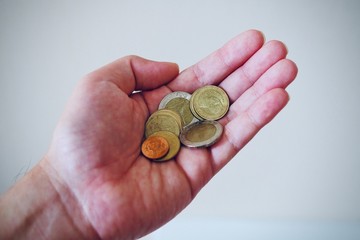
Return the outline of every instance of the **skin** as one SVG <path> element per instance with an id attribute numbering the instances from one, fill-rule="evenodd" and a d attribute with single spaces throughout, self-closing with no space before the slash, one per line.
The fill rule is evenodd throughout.
<path id="1" fill-rule="evenodd" d="M 169 221 L 188 205 L 205 184 L 233 158 L 255 135 L 264 126 L 275 117 L 286 104 L 289 98 L 285 89 L 296 77 L 298 67 L 290 60 L 286 59 L 287 50 L 284 44 L 278 41 L 271 41 L 264 44 L 263 34 L 255 30 L 249 30 L 239 35 L 201 61 L 179 73 L 178 66 L 172 63 L 150 61 L 136 56 L 128 56 L 117 60 L 85 76 L 80 82 L 74 92 L 55 130 L 50 147 L 44 158 L 22 179 L 0 198 L 0 238 L 55 239 L 133 239 L 146 235 Z M 174 160 L 161 163 L 152 162 L 142 156 L 140 151 L 145 123 L 150 114 L 156 110 L 159 103 L 164 96 L 173 91 L 185 91 L 191 93 L 200 87 L 208 84 L 218 85 L 228 93 L 231 103 L 229 112 L 220 122 L 224 127 L 224 132 L 219 142 L 209 148 L 199 149 L 182 148 Z"/>

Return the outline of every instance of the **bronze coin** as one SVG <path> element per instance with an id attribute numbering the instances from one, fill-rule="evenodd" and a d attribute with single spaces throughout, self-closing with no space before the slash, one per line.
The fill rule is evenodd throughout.
<path id="1" fill-rule="evenodd" d="M 160 158 L 164 156 L 168 153 L 170 147 L 168 142 L 164 137 L 158 136 L 151 136 L 144 141 L 141 149 L 144 156 L 150 159 L 156 159 Z"/>

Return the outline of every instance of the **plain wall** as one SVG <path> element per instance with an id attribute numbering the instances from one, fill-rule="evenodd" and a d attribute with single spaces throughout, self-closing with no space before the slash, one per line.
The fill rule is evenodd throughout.
<path id="1" fill-rule="evenodd" d="M 66 102 L 78 80 L 87 73 L 122 56 L 133 54 L 156 60 L 177 62 L 184 69 L 201 59 L 239 33 L 252 28 L 262 30 L 268 40 L 277 39 L 284 41 L 289 50 L 288 57 L 297 63 L 299 71 L 296 81 L 288 88 L 291 98 L 287 107 L 246 146 L 203 190 L 186 210 L 180 214 L 182 219 L 237 219 L 354 221 L 360 221 L 360 41 L 360 1 L 237 1 L 233 0 L 205 1 L 186 0 L 178 1 L 132 1 L 40 1 L 0 0 L 0 192 L 4 192 L 42 157 L 47 150 L 52 133 Z"/>

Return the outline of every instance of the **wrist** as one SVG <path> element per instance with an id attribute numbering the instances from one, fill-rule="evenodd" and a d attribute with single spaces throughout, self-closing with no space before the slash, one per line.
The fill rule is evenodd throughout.
<path id="1" fill-rule="evenodd" d="M 0 199 L 0 217 L 1 221 L 0 228 L 0 239 L 55 239 L 59 238 L 64 239 L 75 239 L 92 238 L 96 236 L 95 232 L 87 222 L 82 213 L 81 208 L 69 189 L 56 179 L 56 175 L 51 175 L 51 168 L 48 166 L 47 159 L 44 159 L 28 173 L 4 195 Z"/>

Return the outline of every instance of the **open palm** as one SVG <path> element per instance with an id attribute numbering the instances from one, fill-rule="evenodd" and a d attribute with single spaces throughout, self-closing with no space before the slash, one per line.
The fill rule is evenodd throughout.
<path id="1" fill-rule="evenodd" d="M 73 220 L 74 224 L 87 225 L 92 229 L 90 237 L 131 239 L 145 235 L 168 221 L 188 205 L 203 186 L 265 125 L 287 104 L 288 96 L 284 89 L 296 76 L 297 68 L 293 62 L 286 59 L 286 48 L 281 42 L 271 41 L 264 45 L 262 34 L 254 29 L 241 34 L 198 63 L 180 73 L 176 64 L 155 62 L 132 56 L 120 59 L 86 76 L 76 89 L 56 129 L 44 166 L 51 175 L 52 181 L 71 199 L 65 207 L 68 212 L 80 212 L 83 218 Z M 143 137 L 145 122 L 151 113 L 155 111 L 161 99 L 167 94 L 173 91 L 185 91 L 191 93 L 198 88 L 209 84 L 221 86 L 228 94 L 231 102 L 229 112 L 220 122 L 224 127 L 224 134 L 218 143 L 207 149 L 190 149 L 183 146 L 174 160 L 158 163 L 150 161 L 141 155 L 140 148 Z"/>

